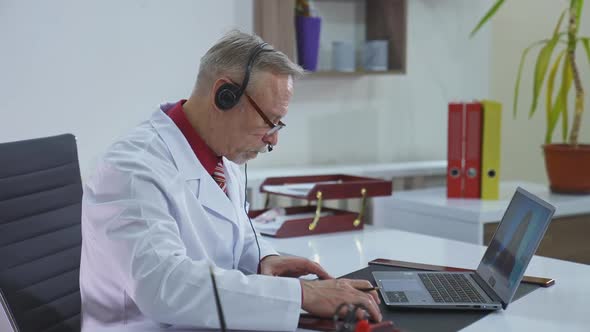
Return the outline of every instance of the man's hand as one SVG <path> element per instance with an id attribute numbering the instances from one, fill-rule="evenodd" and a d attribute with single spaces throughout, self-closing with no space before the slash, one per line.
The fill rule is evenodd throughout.
<path id="1" fill-rule="evenodd" d="M 378 322 L 383 319 L 378 306 L 380 302 L 377 291 L 363 292 L 357 289 L 372 288 L 371 282 L 365 280 L 333 279 L 331 280 L 324 280 L 316 281 L 300 280 L 303 293 L 303 299 L 302 308 L 306 311 L 318 317 L 333 317 L 337 308 L 341 303 L 360 305 L 364 306 L 373 320 Z M 357 316 L 362 316 L 363 313 L 357 312 Z"/>
<path id="2" fill-rule="evenodd" d="M 333 279 L 319 264 L 302 257 L 284 256 L 278 256 L 274 255 L 272 256 L 268 256 L 262 259 L 260 263 L 260 270 L 261 274 L 268 275 L 286 277 L 298 277 L 310 274 L 314 274 L 318 276 L 319 279 Z"/>

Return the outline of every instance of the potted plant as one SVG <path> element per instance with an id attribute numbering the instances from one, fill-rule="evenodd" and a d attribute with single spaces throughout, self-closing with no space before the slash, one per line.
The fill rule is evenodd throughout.
<path id="1" fill-rule="evenodd" d="M 536 61 L 533 77 L 533 96 L 528 117 L 534 116 L 543 86 L 545 85 L 546 111 L 547 127 L 543 149 L 547 173 L 552 191 L 562 193 L 590 193 L 590 145 L 578 143 L 578 138 L 584 107 L 584 90 L 580 76 L 576 53 L 577 46 L 582 45 L 589 62 L 590 60 L 590 38 L 578 36 L 578 29 L 584 0 L 570 0 L 570 4 L 559 17 L 552 35 L 547 39 L 536 41 L 523 50 L 518 70 L 514 90 L 513 113 L 516 117 L 522 69 L 529 51 L 536 47 L 540 48 Z M 471 33 L 471 37 L 487 22 L 493 17 L 500 7 L 504 4 L 505 0 L 497 0 L 487 13 L 483 17 Z M 554 130 L 561 119 L 563 143 L 552 143 Z M 573 116 L 569 116 L 568 99 L 572 85 L 575 95 Z M 561 79 L 560 86 L 556 89 L 555 84 L 558 74 Z M 567 17 L 567 24 L 563 24 L 566 30 L 562 31 L 562 24 Z"/>

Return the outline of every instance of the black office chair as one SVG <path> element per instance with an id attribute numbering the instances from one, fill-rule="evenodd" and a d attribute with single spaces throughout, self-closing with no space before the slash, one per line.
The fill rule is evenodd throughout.
<path id="1" fill-rule="evenodd" d="M 34 332 L 80 331 L 80 307 L 79 274 L 81 243 L 81 206 L 82 190 L 75 137 L 69 134 L 58 136 L 0 144 L 0 287 L 19 332 Z"/>

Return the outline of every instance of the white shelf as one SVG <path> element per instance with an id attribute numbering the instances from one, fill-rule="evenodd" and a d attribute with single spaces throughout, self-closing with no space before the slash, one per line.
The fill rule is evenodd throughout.
<path id="1" fill-rule="evenodd" d="M 590 195 L 565 195 L 552 193 L 546 185 L 527 182 L 510 181 L 500 183 L 500 200 L 460 199 L 450 199 L 446 197 L 446 188 L 442 187 L 422 189 L 398 192 L 392 197 L 383 197 L 375 198 L 375 202 L 387 209 L 401 209 L 405 211 L 412 211 L 434 216 L 442 216 L 452 218 L 466 222 L 480 224 L 499 221 L 502 217 L 515 190 L 519 186 L 547 201 L 556 207 L 555 217 L 590 213 Z"/>
<path id="2" fill-rule="evenodd" d="M 579 196 L 555 194 L 550 192 L 547 186 L 528 182 L 513 181 L 500 183 L 500 200 L 488 201 L 476 199 L 446 199 L 446 187 L 440 187 L 396 192 L 390 197 L 375 197 L 372 202 L 374 226 L 387 227 L 456 240 L 479 244 L 483 244 L 484 230 L 484 224 L 500 221 L 516 188 L 520 186 L 552 204 L 557 208 L 554 217 L 563 217 L 590 214 L 590 195 Z"/>
<path id="3" fill-rule="evenodd" d="M 249 198 L 252 210 L 262 208 L 264 199 L 259 192 L 259 187 L 266 178 L 273 177 L 298 176 L 317 175 L 340 174 L 372 177 L 384 179 L 389 179 L 409 177 L 432 176 L 445 176 L 447 164 L 447 160 L 435 160 L 431 161 L 403 162 L 372 164 L 342 165 L 328 165 L 301 167 L 287 167 L 273 168 L 249 169 L 248 174 L 248 188 L 251 196 Z"/>

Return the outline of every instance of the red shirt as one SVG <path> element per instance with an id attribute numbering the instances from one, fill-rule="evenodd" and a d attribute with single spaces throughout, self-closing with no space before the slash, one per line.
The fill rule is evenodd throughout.
<path id="1" fill-rule="evenodd" d="M 187 140 L 198 160 L 209 174 L 213 176 L 217 163 L 223 159 L 221 157 L 216 155 L 214 151 L 210 148 L 194 129 L 191 125 L 183 110 L 182 105 L 186 102 L 186 98 L 176 103 L 167 113 L 167 114 L 177 126 Z"/>

